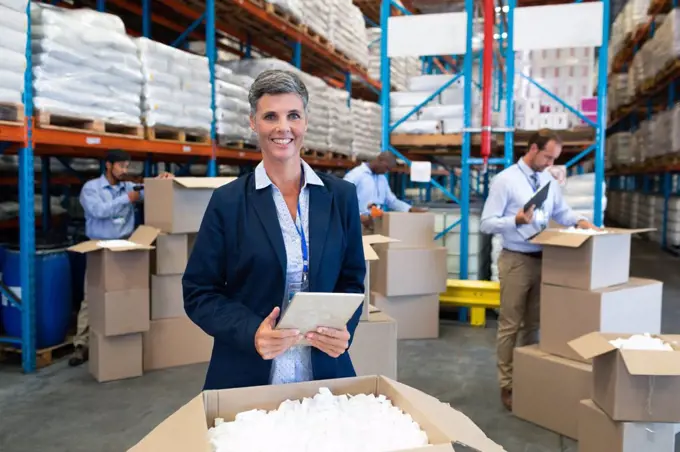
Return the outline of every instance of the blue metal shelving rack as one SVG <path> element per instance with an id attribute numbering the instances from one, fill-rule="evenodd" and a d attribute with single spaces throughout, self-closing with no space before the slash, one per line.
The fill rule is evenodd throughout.
<path id="1" fill-rule="evenodd" d="M 465 10 L 467 14 L 466 49 L 463 59 L 463 71 L 452 78 L 427 99 L 413 109 L 400 120 L 390 125 L 390 60 L 388 56 L 387 29 L 392 6 L 407 15 L 412 14 L 391 0 L 382 0 L 380 20 L 381 34 L 381 72 L 382 90 L 380 98 L 382 109 L 382 151 L 390 151 L 409 165 L 410 161 L 390 144 L 391 131 L 462 76 L 464 81 L 464 121 L 460 183 L 460 200 L 453 193 L 453 176 L 450 190 L 433 180 L 431 184 L 460 206 L 462 218 L 436 237 L 439 238 L 460 224 L 460 279 L 468 279 L 468 246 L 470 199 L 471 167 L 482 163 L 482 159 L 471 157 L 471 134 L 480 132 L 471 128 L 471 114 L 473 58 L 472 40 L 473 26 L 474 4 L 472 0 L 465 0 Z M 530 77 L 523 74 L 519 74 L 572 112 L 595 128 L 596 134 L 595 142 L 567 162 L 567 167 L 578 167 L 583 158 L 595 150 L 595 193 L 594 210 L 595 224 L 603 225 L 603 195 L 607 86 L 607 53 L 609 37 L 609 20 L 610 0 L 601 0 L 603 8 L 602 44 L 599 49 L 598 60 L 598 82 L 597 91 L 598 101 L 597 122 L 592 121 Z M 504 134 L 504 155 L 500 158 L 489 158 L 488 165 L 508 167 L 514 163 L 514 77 L 515 73 L 514 24 L 516 0 L 501 1 L 501 7 L 506 7 L 507 31 L 500 27 L 499 36 L 504 34 L 505 38 L 500 39 L 503 48 L 505 72 L 498 71 L 500 90 L 506 101 L 505 128 L 496 131 Z M 485 183 L 484 193 L 488 193 L 488 177 L 484 177 Z M 423 65 L 425 72 L 429 66 L 425 56 Z"/>

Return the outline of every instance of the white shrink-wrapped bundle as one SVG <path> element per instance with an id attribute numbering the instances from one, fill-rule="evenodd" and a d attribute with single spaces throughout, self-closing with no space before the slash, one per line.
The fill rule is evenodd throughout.
<path id="1" fill-rule="evenodd" d="M 667 154 L 672 151 L 672 140 L 673 118 L 673 109 L 669 110 L 665 110 L 658 113 L 652 118 L 655 132 L 651 138 L 651 144 L 647 157 L 655 157 Z"/>
<path id="2" fill-rule="evenodd" d="M 332 2 L 321 0 L 299 0 L 303 13 L 302 22 L 315 33 L 325 37 L 328 39 L 329 29 L 329 25 L 331 21 L 331 13 L 333 6 Z"/>
<path id="3" fill-rule="evenodd" d="M 143 80 L 140 62 L 134 42 L 126 35 L 123 22 L 119 17 L 86 9 L 71 10 L 33 3 L 31 8 L 33 63 L 34 104 L 38 110 L 56 115 L 98 120 L 113 124 L 140 125 L 140 97 Z M 5 42 L 5 36 L 0 40 Z"/>
<path id="4" fill-rule="evenodd" d="M 648 62 L 651 75 L 655 75 L 663 69 L 670 62 L 676 59 L 680 56 L 680 9 L 676 8 L 668 13 L 663 22 L 658 28 L 652 39 L 645 44 L 642 48 L 648 48 L 649 60 Z"/>
<path id="5" fill-rule="evenodd" d="M 588 174 L 575 175 L 567 177 L 566 182 L 562 188 L 562 192 L 565 202 L 578 214 L 587 217 L 590 222 L 594 221 L 595 173 L 586 173 Z M 604 181 L 602 183 L 602 209 L 603 213 L 607 208 L 606 185 Z"/>
<path id="6" fill-rule="evenodd" d="M 353 4 L 351 0 L 333 0 L 330 2 L 331 8 L 331 18 L 328 38 L 335 48 L 348 56 L 348 57 L 366 67 L 368 66 L 368 42 L 364 19 L 361 10 Z"/>
<path id="7" fill-rule="evenodd" d="M 254 79 L 248 75 L 234 74 L 232 70 L 220 65 L 216 65 L 215 78 L 216 130 L 220 143 L 225 144 L 232 142 L 243 140 L 251 144 L 255 144 L 255 137 L 250 127 L 249 120 L 250 108 L 248 98 L 248 93 Z"/>
<path id="8" fill-rule="evenodd" d="M 247 75 L 254 79 L 263 71 L 271 69 L 287 70 L 296 73 L 305 85 L 309 95 L 308 112 L 308 126 L 304 148 L 317 151 L 329 151 L 330 115 L 330 101 L 328 93 L 329 88 L 323 80 L 305 73 L 289 63 L 277 59 L 267 58 L 265 59 L 254 59 L 225 62 L 224 65 L 230 69 L 236 74 Z"/>
<path id="9" fill-rule="evenodd" d="M 24 89 L 24 75 L 27 64 L 25 55 L 26 51 L 28 18 L 26 12 L 27 0 L 0 0 L 0 49 L 0 96 L 0 103 L 22 104 L 22 97 Z"/>
<path id="10" fill-rule="evenodd" d="M 370 159 L 376 156 L 380 153 L 381 145 L 381 133 L 382 129 L 381 116 L 381 107 L 378 103 L 356 99 L 351 100 L 351 110 L 353 129 L 352 154 L 357 157 L 363 159 Z"/>
<path id="11" fill-rule="evenodd" d="M 210 74 L 207 57 L 192 54 L 145 38 L 137 38 L 136 42 L 142 65 L 144 81 L 142 104 L 144 122 L 147 127 L 161 126 L 206 132 L 210 130 L 212 121 Z"/>
<path id="12" fill-rule="evenodd" d="M 332 151 L 345 155 L 350 156 L 352 152 L 353 132 L 353 127 L 351 110 L 348 104 L 349 94 L 346 90 L 342 90 L 329 87 L 327 92 L 330 99 L 329 118 L 330 129 L 329 134 L 329 146 Z"/>
<path id="13" fill-rule="evenodd" d="M 629 132 L 620 132 L 611 135 L 606 142 L 607 149 L 606 150 L 606 157 L 611 162 L 611 166 L 628 165 L 632 163 L 633 159 L 633 135 Z"/>

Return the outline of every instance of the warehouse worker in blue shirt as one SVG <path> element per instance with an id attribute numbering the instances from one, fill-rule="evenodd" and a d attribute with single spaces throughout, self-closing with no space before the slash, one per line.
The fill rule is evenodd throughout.
<path id="1" fill-rule="evenodd" d="M 547 226 L 550 218 L 565 226 L 575 226 L 579 228 L 595 228 L 586 218 L 578 215 L 566 204 L 556 180 L 546 169 L 554 164 L 560 155 L 562 146 L 559 136 L 552 131 L 544 129 L 537 132 L 529 139 L 527 152 L 517 163 L 507 168 L 494 177 L 481 217 L 481 231 L 487 234 L 502 234 L 502 248 L 498 263 L 501 296 L 497 338 L 497 356 L 498 376 L 501 389 L 501 401 L 508 410 L 512 410 L 512 365 L 514 348 L 537 343 L 540 319 L 541 246 L 528 242 L 531 238 Z M 539 210 L 534 205 L 524 212 L 524 206 L 545 184 L 550 184 L 549 195 Z"/>
<path id="2" fill-rule="evenodd" d="M 372 228 L 371 207 L 375 205 L 383 210 L 386 208 L 393 211 L 404 212 L 424 212 L 422 208 L 414 207 L 396 197 L 389 186 L 388 180 L 384 175 L 395 168 L 397 164 L 396 157 L 390 152 L 381 152 L 373 161 L 363 163 L 349 171 L 345 176 L 345 180 L 353 183 L 356 187 L 362 224 L 367 228 Z"/>
<path id="3" fill-rule="evenodd" d="M 99 177 L 84 184 L 80 196 L 80 201 L 83 208 L 86 222 L 86 234 L 89 239 L 127 239 L 135 229 L 135 204 L 143 199 L 143 191 L 134 189 L 137 184 L 128 180 L 128 170 L 131 159 L 127 152 L 120 150 L 109 150 L 105 158 L 106 172 Z M 78 316 L 77 333 L 74 339 L 75 352 L 69 362 L 70 366 L 76 366 L 88 361 L 88 345 L 89 325 L 87 297 L 85 296 L 80 308 Z M 166 172 L 158 177 L 171 177 Z"/>

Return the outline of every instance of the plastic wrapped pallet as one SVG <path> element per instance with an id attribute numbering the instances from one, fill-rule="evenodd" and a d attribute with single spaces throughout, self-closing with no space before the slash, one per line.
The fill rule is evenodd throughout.
<path id="1" fill-rule="evenodd" d="M 64 9 L 46 5 L 33 3 L 31 9 L 32 29 L 34 105 L 39 111 L 66 116 L 99 120 L 115 124 L 140 125 L 140 100 L 143 79 L 141 65 L 134 42 L 126 35 L 123 22 L 119 17 L 86 9 Z M 6 44 L 6 36 L 1 39 Z"/>
<path id="2" fill-rule="evenodd" d="M 658 113 L 653 117 L 652 121 L 654 125 L 654 133 L 651 138 L 651 144 L 648 149 L 647 157 L 654 157 L 664 155 L 672 151 L 672 141 L 673 119 L 674 114 L 672 109 L 670 110 L 665 110 Z"/>
<path id="3" fill-rule="evenodd" d="M 629 132 L 621 132 L 610 135 L 606 142 L 607 149 L 606 152 L 606 156 L 611 162 L 612 166 L 627 165 L 633 161 L 632 149 L 633 135 Z"/>
<path id="4" fill-rule="evenodd" d="M 285 12 L 291 15 L 298 20 L 302 21 L 304 15 L 303 12 L 302 2 L 299 0 L 264 0 L 268 3 L 280 8 Z"/>
<path id="5" fill-rule="evenodd" d="M 144 83 L 142 102 L 144 124 L 149 127 L 164 126 L 190 130 L 209 131 L 212 122 L 210 71 L 206 57 L 196 55 L 144 38 L 137 38 L 136 42 L 142 64 Z"/>
<path id="6" fill-rule="evenodd" d="M 254 79 L 247 75 L 234 74 L 232 70 L 221 65 L 217 65 L 215 73 L 216 78 L 215 87 L 216 121 L 216 130 L 220 144 L 226 144 L 242 140 L 251 143 L 255 143 L 255 136 L 250 128 L 249 119 L 250 108 L 248 98 L 248 93 Z"/>
<path id="7" fill-rule="evenodd" d="M 330 24 L 328 31 L 328 38 L 335 48 L 363 66 L 367 68 L 369 61 L 369 56 L 367 35 L 363 15 L 360 9 L 353 4 L 351 0 L 330 0 Z"/>
<path id="8" fill-rule="evenodd" d="M 407 121 L 402 123 L 394 129 L 394 134 L 440 134 L 442 129 L 441 121 L 433 120 L 418 120 L 416 121 Z"/>
<path id="9" fill-rule="evenodd" d="M 327 37 L 329 24 L 331 20 L 332 3 L 321 0 L 300 0 L 299 2 L 303 13 L 302 22 L 316 34 Z"/>
<path id="10" fill-rule="evenodd" d="M 0 38 L 0 52 L 2 56 L 0 60 L 0 103 L 22 104 L 22 96 L 24 89 L 24 75 L 27 64 L 25 54 L 25 50 L 27 39 L 27 28 L 28 20 L 26 12 L 27 1 L 11 0 L 0 0 Z"/>
<path id="11" fill-rule="evenodd" d="M 369 159 L 379 154 L 381 147 L 381 108 L 379 104 L 373 102 L 356 99 L 352 99 L 350 106 L 353 128 L 352 154 L 358 158 Z"/>
<path id="12" fill-rule="evenodd" d="M 576 212 L 587 217 L 590 222 L 594 221 L 595 175 L 594 173 L 588 173 L 586 174 L 576 175 L 568 177 L 562 189 L 563 196 L 567 204 Z M 602 200 L 602 207 L 603 213 L 607 208 L 606 185 L 603 181 L 602 186 L 603 197 Z"/>
<path id="13" fill-rule="evenodd" d="M 353 122 L 347 118 L 352 118 L 350 107 L 348 104 L 349 94 L 346 90 L 342 90 L 329 87 L 327 91 L 330 101 L 329 106 L 329 121 L 331 126 L 329 132 L 329 146 L 332 151 L 345 155 L 350 156 L 352 152 L 353 130 Z"/>

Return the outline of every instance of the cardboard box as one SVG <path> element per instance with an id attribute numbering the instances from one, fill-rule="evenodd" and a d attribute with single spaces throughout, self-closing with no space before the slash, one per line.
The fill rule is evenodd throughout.
<path id="1" fill-rule="evenodd" d="M 151 275 L 151 320 L 159 320 L 169 318 L 173 318 L 187 316 L 184 308 L 184 304 L 182 284 L 182 275 L 165 275 L 165 276 Z"/>
<path id="2" fill-rule="evenodd" d="M 612 420 L 636 422 L 680 422 L 680 345 L 672 342 L 680 340 L 680 336 L 655 336 L 670 343 L 675 351 L 620 350 L 613 346 L 609 341 L 619 338 L 629 338 L 631 334 L 609 334 L 594 332 L 571 341 L 569 345 L 584 359 L 593 359 L 593 399 L 597 405 L 607 413 Z"/>
<path id="3" fill-rule="evenodd" d="M 662 282 L 648 279 L 631 278 L 628 283 L 607 288 L 590 291 L 546 284 L 541 285 L 541 324 L 540 347 L 543 351 L 570 359 L 587 362 L 569 346 L 568 342 L 591 332 L 602 332 L 609 333 L 623 331 L 630 333 L 644 333 L 659 334 L 661 329 L 662 301 Z"/>
<path id="4" fill-rule="evenodd" d="M 105 382 L 143 376 L 142 357 L 142 333 L 111 337 L 105 337 L 94 331 L 90 331 L 89 338 L 89 358 L 88 365 L 90 374 L 99 382 Z"/>
<path id="5" fill-rule="evenodd" d="M 157 229 L 143 225 L 138 227 L 128 240 L 91 240 L 83 242 L 68 248 L 70 252 L 87 253 L 87 268 L 85 284 L 90 288 L 97 288 L 105 292 L 149 288 L 149 250 L 155 249 L 152 245 L 159 233 Z"/>
<path id="6" fill-rule="evenodd" d="M 90 328 L 105 337 L 118 336 L 148 331 L 150 326 L 149 289 L 139 289 L 105 292 L 98 288 L 88 288 L 86 292 Z"/>
<path id="7" fill-rule="evenodd" d="M 380 260 L 373 264 L 371 271 L 371 290 L 386 296 L 402 296 L 440 293 L 446 291 L 446 282 L 448 277 L 447 266 L 447 249 L 443 247 L 434 247 L 429 249 L 421 248 L 376 250 Z"/>
<path id="8" fill-rule="evenodd" d="M 144 178 L 144 218 L 145 224 L 155 227 L 166 233 L 194 233 L 198 231 L 205 212 L 214 190 L 236 179 L 235 178 L 219 177 L 178 177 L 170 179 Z"/>
<path id="9" fill-rule="evenodd" d="M 366 264 L 365 291 L 365 297 L 362 306 L 362 314 L 360 318 L 361 321 L 368 320 L 369 311 L 369 307 L 371 303 L 371 283 L 370 285 L 371 277 L 371 262 L 379 259 L 378 255 L 373 248 L 373 245 L 385 243 L 395 242 L 399 240 L 378 234 L 369 234 L 367 235 L 363 235 L 362 240 Z"/>
<path id="10" fill-rule="evenodd" d="M 592 369 L 590 365 L 565 359 L 540 351 L 537 345 L 515 349 L 513 367 L 513 414 L 519 418 L 573 439 L 577 439 L 578 431 L 578 414 L 580 401 L 592 397 Z"/>
<path id="11" fill-rule="evenodd" d="M 154 370 L 199 363 L 209 362 L 211 357 L 213 345 L 213 338 L 204 332 L 186 316 L 177 318 L 158 320 L 152 320 L 150 330 L 143 334 L 143 359 L 144 371 Z"/>
<path id="12" fill-rule="evenodd" d="M 439 293 L 422 295 L 386 297 L 378 293 L 373 293 L 374 305 L 379 309 L 395 319 L 398 326 L 398 339 L 431 339 L 439 337 Z"/>
<path id="13" fill-rule="evenodd" d="M 209 450 L 207 431 L 218 417 L 231 422 L 238 413 L 255 409 L 274 410 L 285 400 L 293 400 L 314 396 L 322 386 L 329 389 L 335 394 L 368 394 L 385 395 L 395 405 L 411 415 L 426 433 L 432 444 L 437 445 L 402 452 L 431 452 L 454 451 L 453 441 L 464 443 L 483 452 L 504 452 L 503 448 L 489 439 L 467 416 L 435 398 L 415 389 L 379 375 L 352 378 L 318 381 L 296 384 L 276 385 L 212 391 L 204 391 L 164 421 L 140 442 L 131 448 L 130 452 L 180 452 Z"/>
<path id="14" fill-rule="evenodd" d="M 579 452 L 673 452 L 675 448 L 675 425 L 666 423 L 641 423 L 617 422 L 612 420 L 591 400 L 582 400 L 579 407 L 578 448 Z"/>
<path id="15" fill-rule="evenodd" d="M 152 274 L 157 275 L 170 275 L 183 274 L 184 272 L 196 238 L 196 234 L 161 234 L 156 238 L 155 251 L 151 253 L 151 262 Z"/>
<path id="16" fill-rule="evenodd" d="M 374 229 L 376 234 L 396 239 L 398 240 L 388 243 L 381 244 L 375 249 L 430 248 L 435 247 L 434 234 L 435 215 L 431 213 L 386 212 L 380 218 L 376 218 L 374 222 L 375 226 Z"/>
<path id="17" fill-rule="evenodd" d="M 350 356 L 357 376 L 376 375 L 382 375 L 395 380 L 397 379 L 397 336 L 398 326 L 396 321 L 385 313 L 379 312 L 369 313 L 369 320 L 359 322 L 355 332 L 352 344 L 349 350 Z"/>
<path id="18" fill-rule="evenodd" d="M 630 275 L 630 251 L 632 234 L 653 230 L 654 229 L 628 229 L 606 228 L 607 234 L 591 235 L 576 233 L 562 232 L 557 229 L 547 229 L 530 241 L 543 246 L 542 273 L 542 281 L 547 284 L 591 290 L 627 283 Z"/>

